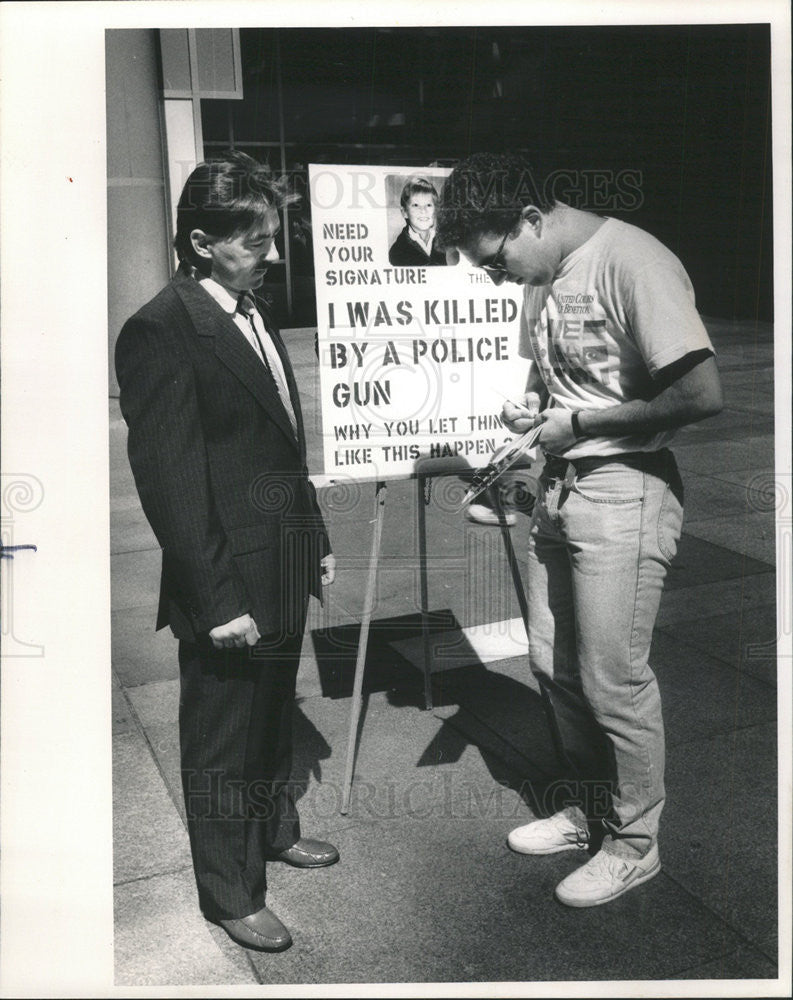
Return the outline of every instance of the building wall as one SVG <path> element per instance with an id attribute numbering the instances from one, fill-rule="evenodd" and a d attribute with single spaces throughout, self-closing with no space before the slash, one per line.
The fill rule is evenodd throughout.
<path id="1" fill-rule="evenodd" d="M 691 275 L 701 312 L 721 318 L 773 319 L 769 80 L 770 40 L 767 25 L 711 25 L 707 26 L 450 29 L 241 29 L 241 85 L 230 100 L 213 84 L 193 81 L 185 94 L 202 99 L 194 128 L 168 134 L 175 193 L 196 159 L 234 145 L 287 171 L 304 189 L 308 163 L 452 164 L 476 150 L 522 149 L 534 160 L 544 150 L 550 162 L 538 164 L 570 177 L 562 201 L 610 214 L 648 229 L 678 254 Z M 123 30 L 107 32 L 108 246 L 110 386 L 117 393 L 111 355 L 122 322 L 168 280 L 171 266 L 158 31 Z M 290 245 L 278 247 L 289 263 L 271 267 L 267 288 L 280 326 L 311 326 L 315 321 L 310 211 L 289 212 Z M 602 191 L 628 173 L 636 196 L 627 208 L 616 196 L 602 203 Z M 287 306 L 286 265 L 290 270 L 294 302 Z M 207 65 L 223 63 L 219 48 Z"/>
<path id="2" fill-rule="evenodd" d="M 124 321 L 169 281 L 170 268 L 159 91 L 159 56 L 156 30 L 108 30 L 106 41 L 107 156 L 108 194 L 108 336 L 111 396 L 118 396 L 113 360 L 116 339 Z"/>
<path id="3" fill-rule="evenodd" d="M 288 170 L 304 186 L 307 163 L 450 165 L 472 152 L 522 150 L 539 171 L 561 179 L 554 193 L 573 206 L 615 216 L 649 230 L 681 258 L 691 277 L 702 313 L 722 318 L 773 320 L 770 35 L 768 24 L 715 24 L 707 25 L 550 26 L 318 29 L 243 28 L 240 32 L 245 97 L 242 101 L 202 101 L 204 150 L 213 153 L 234 145 Z M 307 282 L 311 272 L 310 216 L 304 211 L 305 252 L 293 239 L 292 275 Z"/>

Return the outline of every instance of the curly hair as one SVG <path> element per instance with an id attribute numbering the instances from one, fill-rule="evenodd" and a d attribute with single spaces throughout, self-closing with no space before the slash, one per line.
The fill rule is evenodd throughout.
<path id="1" fill-rule="evenodd" d="M 232 151 L 218 158 L 205 161 L 197 166 L 190 175 L 182 191 L 177 208 L 177 219 L 174 245 L 179 258 L 197 265 L 189 234 L 195 229 L 200 229 L 213 236 L 223 238 L 250 229 L 267 209 L 279 209 L 298 200 L 298 196 L 287 191 L 288 178 L 276 177 L 268 166 L 239 151 Z"/>
<path id="2" fill-rule="evenodd" d="M 501 234 L 511 231 L 519 220 L 524 206 L 531 204 L 543 211 L 550 211 L 556 202 L 546 198 L 529 162 L 520 155 L 477 153 L 460 162 L 446 180 L 437 210 L 436 241 L 441 248 L 453 248 L 468 244 L 486 234 Z"/>

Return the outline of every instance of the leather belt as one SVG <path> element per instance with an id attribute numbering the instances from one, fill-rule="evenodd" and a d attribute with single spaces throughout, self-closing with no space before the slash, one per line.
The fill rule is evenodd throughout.
<path id="1" fill-rule="evenodd" d="M 620 453 L 602 456 L 586 456 L 579 458 L 567 459 L 545 452 L 545 463 L 541 475 L 550 480 L 570 480 L 577 474 L 583 474 L 605 464 L 621 463 L 636 468 L 647 470 L 659 467 L 659 463 L 664 463 L 669 454 L 666 448 L 656 451 Z"/>

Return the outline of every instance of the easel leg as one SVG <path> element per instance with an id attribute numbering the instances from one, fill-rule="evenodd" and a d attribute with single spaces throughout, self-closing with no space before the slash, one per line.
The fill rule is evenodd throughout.
<path id="1" fill-rule="evenodd" d="M 511 573 L 527 636 L 529 627 L 527 599 L 521 576 L 520 569 L 513 547 L 510 530 L 507 524 L 501 500 L 500 492 L 497 487 L 491 487 L 489 492 L 495 510 L 498 515 L 501 533 Z"/>
<path id="2" fill-rule="evenodd" d="M 431 655 L 428 615 L 427 543 L 426 538 L 425 487 L 426 476 L 417 476 L 417 483 L 418 493 L 417 500 L 419 557 L 421 618 L 423 655 L 424 687 L 424 696 L 425 710 L 432 710 L 433 704 L 431 669 Z"/>
<path id="3" fill-rule="evenodd" d="M 343 788 L 342 815 L 348 812 L 355 757 L 358 725 L 361 711 L 361 696 L 368 641 L 369 628 L 374 604 L 376 581 L 385 505 L 386 483 L 381 481 L 377 485 L 375 497 L 375 515 L 368 576 L 358 647 L 351 708 L 347 752 Z"/>

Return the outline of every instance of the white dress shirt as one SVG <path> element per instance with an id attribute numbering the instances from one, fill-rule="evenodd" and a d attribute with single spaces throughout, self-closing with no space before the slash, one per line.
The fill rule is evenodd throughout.
<path id="1" fill-rule="evenodd" d="M 200 284 L 233 320 L 264 365 L 269 369 L 289 418 L 296 438 L 297 438 L 297 422 L 290 396 L 284 368 L 280 356 L 259 312 L 256 308 L 252 294 L 246 293 L 248 300 L 253 307 L 249 316 L 238 308 L 239 297 L 211 278 L 193 273 Z"/>

